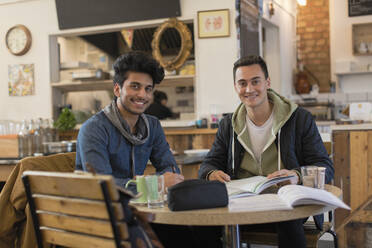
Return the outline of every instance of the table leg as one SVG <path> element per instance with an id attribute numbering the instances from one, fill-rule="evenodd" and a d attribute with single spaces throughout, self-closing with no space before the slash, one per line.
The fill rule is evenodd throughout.
<path id="1" fill-rule="evenodd" d="M 225 226 L 224 239 L 224 247 L 227 248 L 240 248 L 240 234 L 239 225 L 228 225 L 230 226 Z"/>

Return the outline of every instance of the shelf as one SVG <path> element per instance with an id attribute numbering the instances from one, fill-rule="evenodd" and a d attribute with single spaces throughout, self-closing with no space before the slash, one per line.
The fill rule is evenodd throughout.
<path id="1" fill-rule="evenodd" d="M 349 72 L 339 72 L 334 74 L 337 76 L 341 76 L 356 75 L 371 74 L 372 74 L 372 71 L 351 71 Z"/>
<path id="2" fill-rule="evenodd" d="M 368 52 L 364 53 L 354 52 L 354 55 L 357 56 L 372 56 L 372 52 Z"/>
<path id="3" fill-rule="evenodd" d="M 179 86 L 192 86 L 194 83 L 194 75 L 176 75 L 172 76 L 165 76 L 164 80 L 158 85 L 155 87 L 160 87 Z"/>
<path id="4" fill-rule="evenodd" d="M 58 89 L 64 92 L 88 91 L 109 90 L 113 90 L 113 81 L 111 80 L 102 80 L 100 81 L 70 81 L 54 83 L 51 83 L 51 86 L 56 89 Z"/>
<path id="5" fill-rule="evenodd" d="M 60 70 L 65 70 L 82 69 L 92 69 L 94 68 L 92 64 L 84 62 L 79 61 L 75 61 L 73 62 L 65 62 L 60 64 Z"/>
<path id="6" fill-rule="evenodd" d="M 105 80 L 93 81 L 87 80 L 85 81 L 66 81 L 54 83 L 51 83 L 51 86 L 55 89 L 61 90 L 63 92 L 92 91 L 105 90 L 113 90 L 113 80 Z M 163 87 L 170 86 L 192 86 L 194 83 L 194 75 L 178 75 L 174 76 L 166 76 L 159 86 Z"/>
<path id="7" fill-rule="evenodd" d="M 358 56 L 371 56 L 372 54 L 372 23 L 363 23 L 359 24 L 352 24 L 352 37 L 353 55 Z"/>

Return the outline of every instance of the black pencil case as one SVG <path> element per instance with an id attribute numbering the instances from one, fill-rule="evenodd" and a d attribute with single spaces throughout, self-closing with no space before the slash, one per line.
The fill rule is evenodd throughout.
<path id="1" fill-rule="evenodd" d="M 228 196 L 227 189 L 225 184 L 218 181 L 209 181 L 198 179 L 193 179 L 191 180 L 187 180 L 168 188 L 168 206 L 170 210 L 174 211 L 178 211 L 198 209 L 202 209 L 224 207 L 228 205 Z"/>

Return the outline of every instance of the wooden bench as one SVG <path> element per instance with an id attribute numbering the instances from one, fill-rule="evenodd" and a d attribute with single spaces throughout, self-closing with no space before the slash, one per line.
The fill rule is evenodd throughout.
<path id="1" fill-rule="evenodd" d="M 119 195 L 112 177 L 104 175 L 94 175 L 87 173 L 80 174 L 72 173 L 43 172 L 39 171 L 25 171 L 22 177 L 29 203 L 39 248 L 43 248 L 43 244 L 54 244 L 66 247 L 80 247 L 84 248 L 99 247 L 130 247 L 128 227 L 124 219 L 124 214 L 122 206 L 119 200 Z"/>

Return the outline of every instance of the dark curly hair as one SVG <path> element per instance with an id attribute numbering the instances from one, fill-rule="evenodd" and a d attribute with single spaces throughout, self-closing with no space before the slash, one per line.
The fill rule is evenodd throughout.
<path id="1" fill-rule="evenodd" d="M 255 55 L 251 55 L 249 56 L 243 57 L 237 60 L 234 64 L 233 70 L 233 74 L 234 82 L 235 82 L 236 71 L 239 67 L 244 66 L 246 66 L 258 64 L 261 68 L 264 74 L 266 80 L 268 77 L 268 71 L 267 66 L 265 62 L 262 58 L 262 57 Z"/>
<path id="2" fill-rule="evenodd" d="M 153 85 L 158 84 L 163 80 L 164 76 L 164 70 L 158 62 L 150 56 L 145 53 L 138 51 L 133 51 L 124 54 L 118 57 L 113 66 L 115 73 L 113 81 L 114 84 L 117 83 L 122 87 L 124 82 L 128 77 L 128 72 L 132 71 L 133 72 L 137 72 L 146 73 L 150 75 L 153 81 Z"/>

